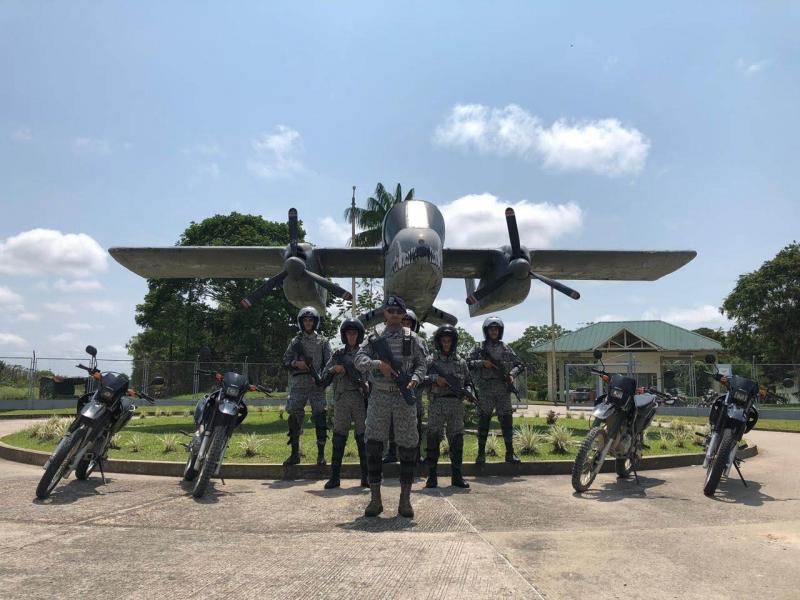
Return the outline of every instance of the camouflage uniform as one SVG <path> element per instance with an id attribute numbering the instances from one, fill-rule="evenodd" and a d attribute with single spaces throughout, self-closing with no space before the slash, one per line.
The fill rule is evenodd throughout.
<path id="1" fill-rule="evenodd" d="M 333 373 L 334 366 L 340 363 L 337 354 L 342 351 L 352 359 L 356 356 L 357 349 L 345 348 L 333 354 L 326 365 L 322 375 L 323 379 L 332 378 L 334 411 L 333 424 L 333 450 L 331 483 L 326 485 L 327 490 L 338 486 L 341 463 L 351 423 L 353 424 L 361 469 L 362 474 L 361 485 L 368 486 L 367 475 L 365 436 L 366 402 L 358 385 L 345 372 L 338 374 Z"/>
<path id="2" fill-rule="evenodd" d="M 313 362 L 313 368 L 319 371 L 329 361 L 331 354 L 331 347 L 326 337 L 316 332 L 309 333 L 301 332 L 292 340 L 283 357 L 284 366 L 290 371 L 289 390 L 286 407 L 288 415 L 289 443 L 292 447 L 292 458 L 299 458 L 299 439 L 301 435 L 306 403 L 310 404 L 315 425 L 318 451 L 317 464 L 324 464 L 324 449 L 327 438 L 326 405 L 324 388 L 317 386 L 310 372 L 298 370 L 293 366 L 299 355 L 291 349 L 295 342 L 300 339 L 305 355 Z"/>
<path id="3" fill-rule="evenodd" d="M 390 427 L 393 423 L 400 461 L 401 507 L 408 511 L 408 516 L 413 516 L 409 500 L 414 471 L 416 449 L 418 441 L 416 405 L 408 405 L 394 381 L 383 376 L 379 369 L 380 361 L 370 342 L 379 337 L 374 333 L 362 346 L 355 358 L 355 365 L 363 373 L 368 374 L 373 386 L 367 410 L 366 425 L 366 440 L 369 482 L 373 495 L 373 505 L 381 507 L 374 513 L 370 514 L 370 506 L 366 514 L 374 517 L 382 508 L 380 501 L 380 483 L 382 479 L 382 463 L 384 443 L 388 440 Z M 387 327 L 380 337 L 387 338 L 393 356 L 402 363 L 405 372 L 420 386 L 425 376 L 426 365 L 424 344 L 417 335 L 405 327 L 391 330 Z"/>
<path id="4" fill-rule="evenodd" d="M 515 352 L 506 344 L 500 340 L 494 341 L 486 340 L 472 351 L 468 359 L 468 365 L 475 378 L 479 393 L 478 464 L 484 461 L 486 440 L 493 411 L 497 413 L 506 447 L 506 461 L 515 463 L 513 449 L 513 422 L 511 398 L 507 383 L 498 369 L 484 367 L 483 352 L 488 353 L 498 364 L 502 364 L 508 374 L 514 379 L 525 369 L 524 365 Z"/>

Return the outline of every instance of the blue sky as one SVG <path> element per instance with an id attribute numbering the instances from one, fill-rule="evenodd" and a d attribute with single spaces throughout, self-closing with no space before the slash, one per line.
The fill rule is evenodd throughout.
<path id="1" fill-rule="evenodd" d="M 5 3 L 0 15 L 0 354 L 73 354 L 89 341 L 118 355 L 135 329 L 132 307 L 143 298 L 145 282 L 104 257 L 104 249 L 117 245 L 172 245 L 189 221 L 235 210 L 283 220 L 289 206 L 297 206 L 314 243 L 340 243 L 341 217 L 354 184 L 362 201 L 380 180 L 391 187 L 398 181 L 450 213 L 447 246 L 470 245 L 473 233 L 506 244 L 501 208 L 512 203 L 523 216 L 523 243 L 560 248 L 696 249 L 699 257 L 679 272 L 653 283 L 579 283 L 580 302 L 558 298 L 557 320 L 570 328 L 595 319 L 663 317 L 685 327 L 726 324 L 715 311 L 741 272 L 754 269 L 797 236 L 800 207 L 795 190 L 800 141 L 799 5 L 791 3 L 670 3 L 658 8 L 640 3 L 536 5 L 528 2 L 347 3 L 240 3 L 224 8 L 208 3 Z M 511 335 L 550 319 L 546 293 L 538 289 L 522 306 L 504 312 Z M 469 229 L 470 213 L 454 215 L 455 201 L 470 195 L 475 210 L 497 205 L 499 215 L 478 232 Z M 439 297 L 441 307 L 465 315 L 463 281 L 448 281 Z M 474 331 L 481 321 L 464 323 Z"/>

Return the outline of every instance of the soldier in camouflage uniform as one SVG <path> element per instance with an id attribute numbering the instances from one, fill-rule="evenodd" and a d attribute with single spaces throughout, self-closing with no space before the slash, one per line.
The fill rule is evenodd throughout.
<path id="1" fill-rule="evenodd" d="M 524 365 L 515 352 L 502 341 L 504 326 L 503 322 L 499 317 L 491 316 L 483 322 L 484 342 L 473 350 L 468 359 L 469 369 L 476 375 L 475 380 L 478 386 L 479 400 L 478 453 L 476 464 L 485 464 L 485 449 L 492 413 L 496 410 L 506 448 L 505 462 L 519 463 L 520 459 L 515 455 L 513 447 L 513 420 L 509 386 L 520 373 L 524 371 Z M 505 370 L 506 376 L 489 360 L 487 356 L 491 358 Z"/>
<path id="2" fill-rule="evenodd" d="M 464 415 L 463 394 L 461 398 L 449 385 L 447 381 L 438 371 L 455 376 L 458 382 L 458 388 L 471 390 L 471 380 L 467 363 L 456 351 L 458 339 L 457 331 L 451 325 L 445 325 L 438 328 L 434 335 L 435 352 L 427 358 L 428 372 L 425 381 L 425 386 L 430 386 L 427 437 L 426 464 L 429 470 L 426 488 L 434 488 L 438 487 L 437 465 L 441 440 L 446 427 L 451 464 L 451 485 L 462 488 L 469 488 L 469 484 L 464 481 L 461 470 L 463 457 Z"/>
<path id="3" fill-rule="evenodd" d="M 396 382 L 397 374 L 388 362 L 379 359 L 374 344 L 378 338 L 386 338 L 394 359 L 402 363 L 404 373 L 409 376 L 408 390 L 412 391 L 423 382 L 426 371 L 426 356 L 422 341 L 409 329 L 402 326 L 402 317 L 406 309 L 404 301 L 396 296 L 391 296 L 385 300 L 383 313 L 386 325 L 382 335 L 372 334 L 356 355 L 355 364 L 360 371 L 368 375 L 373 384 L 366 419 L 366 443 L 371 500 L 365 511 L 365 517 L 376 517 L 382 512 L 381 489 L 383 448 L 389 437 L 389 430 L 393 421 L 400 462 L 400 475 L 401 491 L 398 515 L 410 518 L 415 514 L 409 500 L 414 473 L 416 448 L 418 444 L 416 406 L 407 404 Z"/>
<path id="4" fill-rule="evenodd" d="M 298 314 L 297 320 L 300 332 L 292 341 L 284 354 L 283 363 L 290 373 L 289 392 L 286 408 L 288 415 L 288 442 L 291 446 L 291 456 L 284 461 L 284 465 L 295 465 L 300 463 L 299 441 L 302 431 L 306 403 L 310 404 L 316 431 L 318 453 L 317 465 L 325 465 L 324 450 L 327 438 L 326 405 L 324 388 L 317 385 L 310 369 L 312 368 L 318 373 L 331 357 L 331 349 L 327 338 L 317 332 L 320 320 L 317 310 L 312 307 L 304 307 Z M 302 354 L 292 349 L 299 342 L 303 349 Z M 309 358 L 312 364 L 308 365 Z"/>
<path id="5" fill-rule="evenodd" d="M 341 467 L 349 430 L 352 421 L 361 469 L 361 487 L 368 487 L 365 437 L 366 400 L 358 383 L 349 376 L 341 362 L 341 357 L 336 356 L 341 352 L 353 360 L 365 336 L 365 328 L 359 319 L 349 318 L 344 320 L 340 328 L 341 340 L 345 347 L 333 354 L 325 367 L 322 377 L 324 382 L 332 381 L 333 387 L 334 411 L 332 466 L 330 480 L 324 485 L 325 489 L 332 489 L 340 486 Z"/>
<path id="6" fill-rule="evenodd" d="M 422 437 L 422 427 L 424 412 L 422 397 L 423 393 L 423 387 L 419 386 L 415 391 L 417 399 L 417 426 L 418 436 L 420 440 L 417 447 L 416 456 L 416 462 L 419 462 L 420 456 L 420 448 Z M 390 428 L 390 436 L 387 451 L 383 459 L 383 464 L 393 463 L 397 462 L 396 444 L 394 437 L 394 428 Z M 415 312 L 410 309 L 406 309 L 406 314 L 403 318 L 402 325 L 409 328 L 415 333 L 419 333 L 420 325 Z M 427 345 L 424 345 L 426 350 L 427 353 Z"/>

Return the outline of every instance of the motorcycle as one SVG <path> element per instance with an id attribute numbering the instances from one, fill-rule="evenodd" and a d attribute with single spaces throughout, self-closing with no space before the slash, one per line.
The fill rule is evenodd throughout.
<path id="1" fill-rule="evenodd" d="M 713 497 L 722 476 L 728 477 L 731 467 L 735 468 L 745 487 L 747 483 L 742 474 L 740 464 L 744 461 L 737 457 L 738 445 L 744 434 L 752 430 L 759 418 L 759 412 L 755 404 L 759 398 L 764 398 L 767 394 L 766 388 L 760 387 L 756 381 L 737 375 L 726 376 L 721 374 L 716 365 L 716 358 L 712 353 L 705 357 L 706 363 L 714 366 L 714 373 L 708 373 L 728 390 L 716 398 L 711 407 L 709 418 L 710 434 L 707 439 L 707 447 L 703 465 L 707 472 L 703 491 L 706 496 Z M 784 387 L 793 387 L 794 383 L 790 378 L 783 381 Z"/>
<path id="2" fill-rule="evenodd" d="M 595 349 L 594 356 L 600 363 L 601 369 L 592 368 L 591 372 L 598 376 L 608 384 L 607 393 L 598 397 L 593 415 L 594 419 L 593 425 L 579 448 L 572 471 L 572 486 L 578 492 L 584 492 L 590 487 L 609 454 L 615 458 L 615 471 L 620 478 L 626 477 L 633 473 L 638 484 L 637 467 L 641 459 L 644 442 L 644 432 L 651 422 L 656 413 L 658 405 L 657 399 L 667 396 L 650 387 L 645 394 L 636 394 L 637 387 L 635 379 L 618 374 L 610 374 L 605 371 L 602 361 L 602 353 Z"/>
<path id="3" fill-rule="evenodd" d="M 77 367 L 88 372 L 87 393 L 78 401 L 77 416 L 44 466 L 44 473 L 36 489 L 36 498 L 43 499 L 48 497 L 62 478 L 67 477 L 74 469 L 77 480 L 86 480 L 97 466 L 100 470 L 102 480 L 105 484 L 103 465 L 113 436 L 123 428 L 131 418 L 136 408 L 131 399 L 137 397 L 145 400 L 150 404 L 154 404 L 156 400 L 144 392 L 130 388 L 127 376 L 114 372 L 101 372 L 97 367 L 97 349 L 90 345 L 85 350 L 91 357 L 90 367 L 79 363 Z M 164 379 L 157 376 L 149 385 L 164 385 Z"/>
<path id="4" fill-rule="evenodd" d="M 211 477 L 219 475 L 224 456 L 234 430 L 245 420 L 248 410 L 244 397 L 248 391 L 260 391 L 269 396 L 270 391 L 263 386 L 250 384 L 246 376 L 233 372 L 222 373 L 198 369 L 199 374 L 214 376 L 220 387 L 204 397 L 196 406 L 194 416 L 196 428 L 192 441 L 186 445 L 189 453 L 182 478 L 188 482 L 195 481 L 191 495 L 198 499 L 204 495 Z"/>

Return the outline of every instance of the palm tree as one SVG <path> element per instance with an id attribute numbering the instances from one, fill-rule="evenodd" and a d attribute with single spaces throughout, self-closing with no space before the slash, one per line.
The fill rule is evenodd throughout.
<path id="1" fill-rule="evenodd" d="M 394 205 L 401 202 L 412 200 L 414 196 L 414 188 L 410 189 L 403 198 L 401 184 L 397 184 L 394 196 L 386 190 L 382 183 L 378 183 L 373 197 L 367 199 L 366 208 L 348 208 L 344 215 L 346 220 L 351 223 L 355 220 L 356 225 L 361 231 L 355 235 L 354 240 L 348 243 L 358 247 L 367 247 L 379 245 L 382 240 L 382 225 L 385 216 Z"/>

